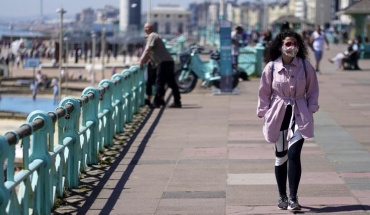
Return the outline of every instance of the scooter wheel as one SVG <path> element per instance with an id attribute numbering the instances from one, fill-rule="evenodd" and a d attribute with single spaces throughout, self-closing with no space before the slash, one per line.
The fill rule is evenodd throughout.
<path id="1" fill-rule="evenodd" d="M 239 82 L 239 75 L 241 75 L 237 72 L 233 74 L 232 87 L 234 89 L 236 88 Z M 219 88 L 220 88 L 220 82 L 218 79 L 217 81 L 213 81 L 212 83 L 214 87 Z"/>
<path id="2" fill-rule="evenodd" d="M 180 69 L 175 72 L 175 79 L 179 89 L 180 93 L 190 93 L 195 87 L 197 83 L 197 79 L 198 79 L 196 75 L 192 72 L 185 78 L 180 80 L 180 77 L 182 70 Z"/>

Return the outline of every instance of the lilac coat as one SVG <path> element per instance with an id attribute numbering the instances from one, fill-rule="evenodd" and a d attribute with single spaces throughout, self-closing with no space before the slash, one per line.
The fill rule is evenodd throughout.
<path id="1" fill-rule="evenodd" d="M 290 74 L 288 72 L 283 66 L 282 58 L 280 57 L 274 61 L 273 82 L 272 79 L 272 62 L 269 62 L 264 68 L 260 82 L 258 97 L 257 115 L 264 118 L 263 135 L 268 142 L 275 143 L 278 139 L 281 125 L 283 120 L 287 105 L 291 104 L 296 123 L 301 133 L 304 138 L 314 138 L 314 132 L 313 113 L 317 111 L 319 108 L 318 102 L 319 90 L 318 82 L 315 70 L 308 60 L 305 61 L 306 67 L 306 75 L 304 71 L 304 66 L 301 58 L 295 57 L 291 63 Z"/>

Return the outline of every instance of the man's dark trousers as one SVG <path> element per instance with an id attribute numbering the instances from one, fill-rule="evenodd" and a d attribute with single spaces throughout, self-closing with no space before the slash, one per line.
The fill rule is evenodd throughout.
<path id="1" fill-rule="evenodd" d="M 179 90 L 177 84 L 175 80 L 174 68 L 174 61 L 164 61 L 158 65 L 157 69 L 156 90 L 156 94 L 154 100 L 154 104 L 160 106 L 160 105 L 164 105 L 164 100 L 163 100 L 165 93 L 165 85 L 167 84 L 169 88 L 171 88 L 174 99 L 174 104 L 181 104 L 181 99 Z"/>

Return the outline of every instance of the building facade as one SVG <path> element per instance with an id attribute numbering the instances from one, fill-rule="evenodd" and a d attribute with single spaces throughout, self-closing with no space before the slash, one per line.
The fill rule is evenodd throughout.
<path id="1" fill-rule="evenodd" d="M 91 25 L 95 22 L 96 18 L 95 12 L 92 8 L 88 8 L 83 10 L 82 9 L 81 13 L 78 14 L 77 18 L 77 22 L 80 22 L 87 25 Z"/>
<path id="2" fill-rule="evenodd" d="M 151 9 L 149 14 L 150 14 L 149 18 L 154 27 L 154 30 L 164 38 L 170 38 L 177 35 L 184 33 L 188 33 L 189 29 L 188 27 L 191 13 L 184 8 L 177 5 L 160 5 Z M 148 10 L 144 15 L 148 16 Z"/>

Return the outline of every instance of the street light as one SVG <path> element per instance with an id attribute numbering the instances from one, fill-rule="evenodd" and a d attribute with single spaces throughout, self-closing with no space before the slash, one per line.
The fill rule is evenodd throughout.
<path id="1" fill-rule="evenodd" d="M 101 17 L 101 23 L 102 21 L 101 30 L 101 67 L 102 65 L 101 72 L 101 77 L 103 81 L 104 78 L 104 64 L 105 48 L 105 27 L 104 23 L 106 18 L 105 14 L 102 14 Z"/>
<path id="2" fill-rule="evenodd" d="M 69 50 L 69 39 L 68 37 L 64 37 L 64 40 L 66 44 L 65 62 L 66 63 L 65 66 L 65 73 L 66 87 L 65 91 L 67 96 L 68 96 L 68 80 L 69 76 L 68 71 L 68 66 Z"/>
<path id="3" fill-rule="evenodd" d="M 225 7 L 224 9 L 225 5 L 225 1 L 224 0 L 220 0 L 219 2 L 220 4 L 219 15 L 219 19 L 224 20 L 225 18 Z"/>
<path id="4" fill-rule="evenodd" d="M 324 3 L 320 2 L 319 4 L 320 6 L 320 10 L 322 10 L 318 13 L 320 13 L 320 17 L 318 18 L 320 18 L 319 23 L 319 25 L 323 25 L 325 23 L 324 18 L 325 20 L 324 15 L 325 15 L 324 12 L 324 7 L 325 7 Z"/>
<path id="5" fill-rule="evenodd" d="M 151 0 L 148 0 L 148 5 L 149 3 L 148 8 L 147 19 L 147 23 L 150 23 L 151 13 Z"/>
<path id="6" fill-rule="evenodd" d="M 95 83 L 95 69 L 94 71 L 95 65 L 95 58 L 96 50 L 95 52 L 96 46 L 96 36 L 95 32 L 91 32 L 92 44 L 92 55 L 91 53 L 92 58 L 91 75 L 91 82 L 94 87 Z"/>
<path id="7" fill-rule="evenodd" d="M 60 8 L 55 11 L 60 14 L 60 24 L 59 41 L 59 61 L 58 59 L 59 65 L 59 86 L 58 97 L 58 101 L 62 100 L 61 99 L 62 81 L 61 71 L 62 69 L 62 55 L 63 33 L 63 16 L 67 11 L 62 8 Z"/>
<path id="8" fill-rule="evenodd" d="M 9 25 L 9 30 L 11 31 L 10 42 L 10 49 L 13 41 L 13 30 L 14 28 L 12 24 Z M 11 74 L 11 70 L 9 65 L 8 64 L 8 69 L 9 75 L 8 73 L 9 77 L 13 76 Z"/>
<path id="9" fill-rule="evenodd" d="M 11 30 L 10 41 L 10 45 L 13 41 L 13 30 L 14 28 L 13 24 L 10 24 L 9 27 L 10 32 Z"/>

